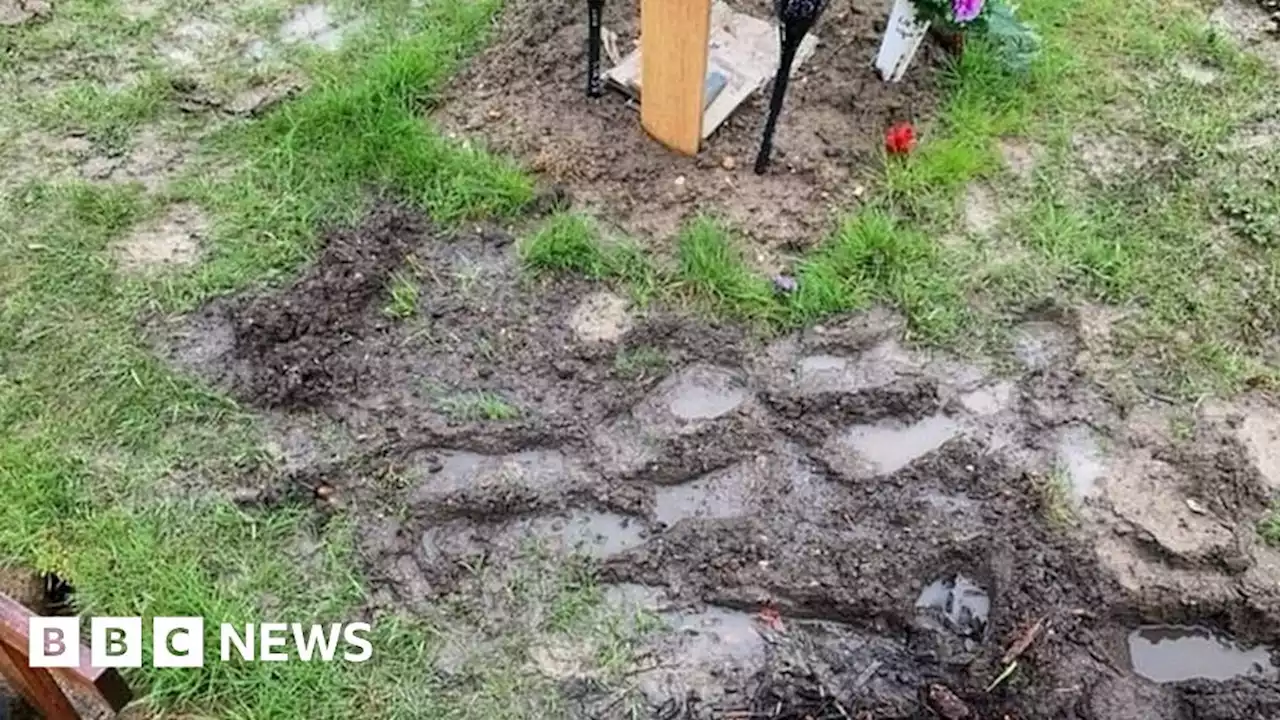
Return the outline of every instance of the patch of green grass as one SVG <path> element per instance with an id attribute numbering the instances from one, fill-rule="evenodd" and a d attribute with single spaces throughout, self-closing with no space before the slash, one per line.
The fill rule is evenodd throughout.
<path id="1" fill-rule="evenodd" d="M 589 219 L 579 214 L 559 213 L 551 218 L 538 232 L 522 241 L 518 247 L 523 264 L 537 271 L 578 273 L 592 278 L 601 278 L 607 274 L 608 264 L 606 255 L 598 239 L 598 233 Z"/>
<path id="2" fill-rule="evenodd" d="M 666 356 L 657 348 L 645 346 L 637 348 L 620 350 L 615 357 L 614 364 L 615 372 L 622 378 L 632 380 L 639 380 L 665 374 L 669 368 L 669 362 Z"/>
<path id="3" fill-rule="evenodd" d="M 394 318 L 403 320 L 414 316 L 417 312 L 419 297 L 419 286 L 412 278 L 400 271 L 392 274 L 388 290 L 390 299 L 383 313 Z"/>
<path id="4" fill-rule="evenodd" d="M 509 402 L 500 394 L 487 391 L 469 391 L 447 395 L 439 400 L 438 405 L 441 412 L 452 419 L 465 422 L 471 422 L 484 420 L 495 421 L 511 420 L 520 417 L 519 408 Z"/>
<path id="5" fill-rule="evenodd" d="M 125 148 L 137 129 L 171 107 L 168 103 L 171 91 L 168 79 L 159 73 L 148 73 L 120 89 L 111 89 L 98 82 L 84 81 L 71 83 L 60 87 L 45 97 L 35 106 L 35 117 L 40 126 L 51 132 L 65 134 L 83 134 L 91 140 L 100 152 L 118 152 Z"/>
<path id="6" fill-rule="evenodd" d="M 781 306 L 771 282 L 755 273 L 746 265 L 738 248 L 734 246 L 729 234 L 722 226 L 707 218 L 699 218 L 685 228 L 677 240 L 677 265 L 675 280 L 680 290 L 694 299 L 704 302 L 714 309 L 742 318 L 759 321 L 775 320 L 780 316 Z"/>
<path id="7" fill-rule="evenodd" d="M 921 338 L 931 341 L 948 340 L 962 328 L 966 309 L 955 272 L 944 263 L 942 254 L 934 241 L 918 230 L 896 220 L 883 210 L 871 208 L 847 219 L 835 237 L 803 261 L 797 269 L 797 289 L 790 305 L 793 321 L 810 322 L 828 315 L 862 308 L 874 301 L 895 305 L 903 310 L 913 331 Z"/>
<path id="8" fill-rule="evenodd" d="M 174 286 L 174 302 L 184 307 L 212 293 L 239 287 L 255 277 L 286 272 L 308 256 L 318 224 L 356 220 L 367 208 L 370 188 L 422 208 L 439 222 L 453 222 L 470 217 L 514 214 L 532 198 L 532 182 L 511 163 L 439 135 L 422 118 L 437 89 L 465 54 L 479 43 L 499 2 L 495 0 L 443 0 L 429 4 L 415 20 L 419 30 L 365 58 L 346 55 L 316 64 L 316 87 L 297 100 L 284 105 L 259 122 L 233 127 L 211 143 L 210 162 L 236 157 L 241 165 L 226 181 L 198 170 L 183 189 L 216 216 L 215 251 L 190 286 Z"/>
<path id="9" fill-rule="evenodd" d="M 1041 512 L 1045 520 L 1053 527 L 1061 529 L 1075 527 L 1078 522 L 1073 498 L 1070 477 L 1064 468 L 1054 468 L 1050 474 L 1035 478 L 1040 497 Z"/>
<path id="10" fill-rule="evenodd" d="M 1278 504 L 1259 524 L 1258 531 L 1264 542 L 1268 543 L 1274 547 L 1280 548 L 1280 504 Z"/>

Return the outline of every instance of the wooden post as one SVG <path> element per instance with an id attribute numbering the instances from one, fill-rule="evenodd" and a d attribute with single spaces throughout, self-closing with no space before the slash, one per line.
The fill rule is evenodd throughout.
<path id="1" fill-rule="evenodd" d="M 672 149 L 687 155 L 694 155 L 699 151 L 704 107 L 704 93 L 709 51 L 711 0 L 641 0 L 641 35 L 642 51 L 641 113 L 642 125 L 649 134 Z"/>
<path id="2" fill-rule="evenodd" d="M 20 694 L 48 720 L 78 720 L 80 716 L 55 680 L 55 676 L 68 685 L 99 698 L 117 713 L 132 699 L 132 693 L 116 669 L 92 667 L 89 649 L 81 646 L 79 666 L 71 668 L 31 668 L 28 663 L 28 620 L 33 614 L 29 609 L 5 595 L 0 593 L 0 672 Z"/>

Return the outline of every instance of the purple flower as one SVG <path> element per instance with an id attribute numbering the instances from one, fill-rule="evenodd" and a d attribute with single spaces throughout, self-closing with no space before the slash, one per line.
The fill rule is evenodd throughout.
<path id="1" fill-rule="evenodd" d="M 984 4 L 984 0 L 952 0 L 952 7 L 955 20 L 958 23 L 967 23 L 975 19 L 981 14 Z"/>
<path id="2" fill-rule="evenodd" d="M 772 281 L 776 291 L 782 293 L 792 293 L 798 288 L 798 284 L 795 278 L 784 274 L 774 275 Z"/>

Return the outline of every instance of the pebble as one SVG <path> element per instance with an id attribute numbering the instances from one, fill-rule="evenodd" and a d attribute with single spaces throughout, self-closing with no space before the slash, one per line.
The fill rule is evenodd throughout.
<path id="1" fill-rule="evenodd" d="M 722 160 L 722 165 L 723 169 L 730 171 L 736 169 L 736 159 L 732 156 L 727 156 Z"/>

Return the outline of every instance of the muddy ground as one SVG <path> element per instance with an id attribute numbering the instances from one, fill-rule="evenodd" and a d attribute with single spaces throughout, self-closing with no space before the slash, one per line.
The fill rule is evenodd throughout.
<path id="1" fill-rule="evenodd" d="M 790 336 L 765 338 L 658 307 L 604 313 L 626 303 L 580 281 L 533 281 L 518 269 L 511 236 L 497 230 L 447 234 L 413 211 L 384 203 L 360 227 L 332 230 L 318 262 L 287 288 L 223 300 L 152 328 L 164 352 L 182 368 L 208 379 L 265 414 L 282 471 L 250 473 L 233 493 L 242 503 L 307 502 L 355 517 L 375 606 L 421 611 L 446 598 L 478 598 L 487 588 L 476 568 L 513 568 L 533 540 L 552 552 L 578 551 L 592 558 L 617 608 L 657 613 L 672 630 L 647 635 L 645 656 L 658 661 L 631 674 L 647 715 L 659 718 L 1272 718 L 1280 716 L 1280 688 L 1268 648 L 1280 642 L 1280 554 L 1260 544 L 1252 527 L 1280 485 L 1280 415 L 1259 397 L 1235 406 L 1206 407 L 1181 424 L 1167 406 L 1116 407 L 1094 390 L 1082 369 L 1080 322 L 1070 313 L 1046 312 L 1020 326 L 1016 378 L 902 346 L 900 319 L 877 309 Z M 1147 623 L 1199 626 L 1256 649 L 1248 675 L 1223 681 L 1148 682 L 1127 656 L 1131 633 Z M 617 699 L 552 661 L 537 664 L 562 684 L 581 717 L 621 717 Z M 385 312 L 393 272 L 419 285 L 415 317 L 396 321 Z M 1040 623 L 1014 674 L 989 691 L 1010 648 Z M 457 411 L 474 398 L 499 399 L 503 413 Z"/>
<path id="2" fill-rule="evenodd" d="M 885 84 L 872 66 L 890 3 L 886 0 L 833 1 L 814 32 L 820 41 L 816 53 L 795 74 L 779 126 L 773 165 L 766 176 L 756 176 L 750 169 L 761 139 L 768 100 L 764 93 L 756 93 L 706 142 L 698 156 L 686 159 L 650 139 L 640 127 L 638 107 L 614 90 L 595 100 L 585 96 L 586 7 L 580 0 L 521 0 L 508 3 L 493 34 L 494 41 L 454 78 L 432 116 L 446 132 L 481 140 L 490 148 L 518 158 L 548 182 L 565 185 L 577 200 L 623 232 L 640 237 L 669 237 L 689 215 L 708 212 L 727 218 L 763 244 L 793 249 L 818 240 L 834 225 L 834 213 L 857 203 L 858 188 L 882 162 L 885 129 L 895 122 L 930 120 L 939 101 L 938 87 L 945 51 L 928 42 L 901 83 Z M 605 4 L 604 27 L 617 33 L 621 55 L 630 52 L 639 34 L 638 2 L 610 2 Z M 729 6 L 763 19 L 772 19 L 771 0 L 734 0 Z"/>

